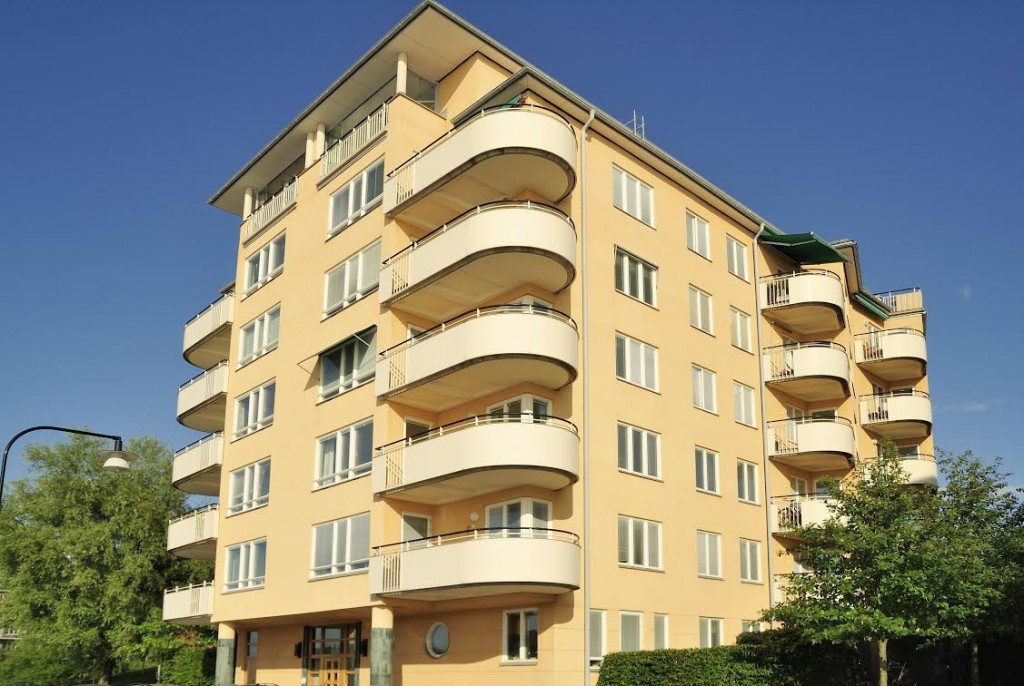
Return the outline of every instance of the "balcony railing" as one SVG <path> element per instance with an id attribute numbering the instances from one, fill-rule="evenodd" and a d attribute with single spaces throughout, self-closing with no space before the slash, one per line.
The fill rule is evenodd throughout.
<path id="1" fill-rule="evenodd" d="M 760 280 L 765 287 L 766 296 L 765 307 L 782 307 L 803 302 L 805 294 L 798 294 L 794 284 L 825 278 L 831 279 L 841 285 L 841 280 L 835 273 L 820 269 L 810 269 L 802 271 L 764 277 Z"/>
<path id="2" fill-rule="evenodd" d="M 775 461 L 795 467 L 812 471 L 841 470 L 849 467 L 855 454 L 855 439 L 852 423 L 843 417 L 827 418 L 817 418 L 809 417 L 768 422 L 769 437 L 769 455 Z"/>
<path id="3" fill-rule="evenodd" d="M 217 504 L 212 504 L 187 513 L 169 522 L 167 547 L 168 551 L 178 552 L 181 557 L 200 559 L 213 559 L 215 548 L 214 542 L 218 534 L 218 521 L 219 509 Z"/>
<path id="4" fill-rule="evenodd" d="M 217 474 L 209 479 L 200 479 L 201 475 L 222 465 L 223 449 L 223 433 L 217 432 L 206 436 L 176 451 L 173 462 L 172 473 L 172 484 L 187 492 L 213 496 L 219 494 L 219 468 Z"/>
<path id="5" fill-rule="evenodd" d="M 191 411 L 227 392 L 228 368 L 227 362 L 223 361 L 214 367 L 202 372 L 180 386 L 178 393 L 177 415 L 179 419 Z"/>
<path id="6" fill-rule="evenodd" d="M 876 297 L 894 314 L 899 314 L 922 311 L 923 309 L 923 295 L 920 288 L 915 287 L 905 289 L 897 290 L 876 294 Z"/>
<path id="7" fill-rule="evenodd" d="M 212 581 L 165 590 L 163 602 L 163 619 L 168 622 L 184 624 L 208 624 L 213 611 L 214 585 Z"/>
<path id="8" fill-rule="evenodd" d="M 811 495 L 789 495 L 772 497 L 774 533 L 791 531 L 800 527 L 819 526 L 832 516 L 828 506 L 829 499 L 825 496 Z"/>
<path id="9" fill-rule="evenodd" d="M 847 351 L 843 346 L 830 342 L 807 342 L 766 348 L 764 352 L 765 378 L 766 383 L 777 383 L 791 394 L 809 402 L 844 397 L 848 394 L 850 364 Z"/>
<path id="10" fill-rule="evenodd" d="M 930 397 L 927 392 L 916 390 L 903 390 L 885 393 L 860 396 L 861 419 L 864 424 L 916 420 L 927 420 L 930 424 L 931 418 L 931 408 Z"/>
<path id="11" fill-rule="evenodd" d="M 924 333 L 916 329 L 904 327 L 860 334 L 856 336 L 858 357 L 858 362 L 868 362 L 879 361 L 889 358 L 911 355 L 924 357 Z"/>
<path id="12" fill-rule="evenodd" d="M 188 321 L 185 325 L 183 341 L 183 350 L 187 358 L 191 350 L 205 341 L 213 334 L 223 327 L 230 326 L 233 320 L 234 291 L 222 296 L 198 314 Z M 226 359 L 227 341 L 224 345 L 218 346 L 224 350 L 210 351 L 215 355 L 224 355 L 220 359 Z M 220 360 L 212 360 L 211 364 L 215 363 Z"/>
<path id="13" fill-rule="evenodd" d="M 325 151 L 321 159 L 320 168 L 320 180 L 324 179 L 340 168 L 361 151 L 367 147 L 387 131 L 387 102 L 367 117 Z"/>
<path id="14" fill-rule="evenodd" d="M 296 178 L 263 204 L 254 210 L 247 220 L 245 235 L 245 241 L 253 238 L 282 214 L 297 202 L 298 179 Z"/>

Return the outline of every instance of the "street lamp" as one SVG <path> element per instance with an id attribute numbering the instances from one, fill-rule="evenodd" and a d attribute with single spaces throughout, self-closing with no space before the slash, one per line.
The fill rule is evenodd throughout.
<path id="1" fill-rule="evenodd" d="M 118 436 L 62 427 L 45 425 L 31 427 L 21 431 L 11 438 L 4 449 L 2 459 L 0 463 L 0 507 L 2 507 L 2 498 L 7 461 L 10 449 L 17 439 L 31 432 L 45 430 L 109 439 L 114 441 L 114 449 L 101 451 L 100 455 L 106 458 L 103 467 L 106 471 L 121 472 L 128 470 L 132 462 L 138 458 L 136 454 L 123 450 L 122 437 Z"/>

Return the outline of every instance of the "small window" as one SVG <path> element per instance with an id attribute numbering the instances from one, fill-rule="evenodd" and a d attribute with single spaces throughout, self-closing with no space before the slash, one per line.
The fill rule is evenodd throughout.
<path id="1" fill-rule="evenodd" d="M 515 610 L 504 612 L 503 631 L 503 641 L 504 647 L 502 661 L 507 662 L 519 662 L 536 661 L 538 657 L 538 641 L 539 627 L 537 610 Z"/>
<path id="2" fill-rule="evenodd" d="M 320 355 L 320 367 L 321 377 L 319 397 L 321 401 L 331 398 L 366 383 L 374 378 L 376 366 L 376 326 L 359 332 L 347 339 L 331 350 Z"/>
<path id="3" fill-rule="evenodd" d="M 732 345 L 747 352 L 752 352 L 751 335 L 751 319 L 749 315 L 735 308 L 731 308 L 731 339 Z"/>
<path id="4" fill-rule="evenodd" d="M 226 573 L 225 591 L 238 590 L 263 587 L 265 583 L 266 565 L 266 539 L 258 539 L 227 548 L 225 556 Z"/>
<path id="5" fill-rule="evenodd" d="M 617 167 L 613 167 L 613 205 L 653 228 L 653 189 L 630 174 Z"/>
<path id="6" fill-rule="evenodd" d="M 737 461 L 737 471 L 738 499 L 743 502 L 755 504 L 759 503 L 758 488 L 757 466 L 753 463 L 741 459 Z"/>
<path id="7" fill-rule="evenodd" d="M 606 630 L 605 626 L 606 614 L 604 610 L 590 609 L 589 614 L 589 660 L 591 668 L 599 667 L 606 652 Z"/>
<path id="8" fill-rule="evenodd" d="M 331 576 L 364 570 L 368 569 L 369 549 L 369 534 L 370 516 L 368 512 L 337 520 L 313 527 L 313 553 L 311 577 L 316 578 Z"/>
<path id="9" fill-rule="evenodd" d="M 427 633 L 425 645 L 427 653 L 432 657 L 436 659 L 440 659 L 446 655 L 450 646 L 450 634 L 447 626 L 443 623 L 438 622 L 432 625 Z"/>
<path id="10" fill-rule="evenodd" d="M 723 619 L 719 618 L 699 617 L 699 623 L 700 647 L 705 648 L 716 647 L 722 645 L 723 629 Z"/>
<path id="11" fill-rule="evenodd" d="M 382 197 L 384 181 L 384 162 L 382 158 L 360 173 L 331 196 L 331 217 L 328 235 L 333 236 L 346 228 L 380 203 Z"/>
<path id="12" fill-rule="evenodd" d="M 617 427 L 618 465 L 620 470 L 626 471 L 654 478 L 660 478 L 660 435 L 631 425 L 619 423 Z"/>
<path id="13" fill-rule="evenodd" d="M 709 260 L 711 259 L 710 246 L 709 231 L 708 222 L 687 211 L 686 220 L 687 248 L 694 252 Z"/>
<path id="14" fill-rule="evenodd" d="M 762 631 L 762 627 L 761 622 L 754 620 L 741 620 L 741 633 L 758 633 Z"/>
<path id="15" fill-rule="evenodd" d="M 668 615 L 664 614 L 654 614 L 654 649 L 656 650 L 669 649 L 668 626 Z"/>
<path id="16" fill-rule="evenodd" d="M 325 282 L 324 315 L 330 315 L 358 301 L 377 288 L 380 270 L 380 241 L 376 241 L 326 273 Z"/>
<path id="17" fill-rule="evenodd" d="M 269 501 L 270 475 L 271 462 L 268 458 L 231 472 L 230 480 L 228 516 L 266 505 Z"/>
<path id="18" fill-rule="evenodd" d="M 245 270 L 245 286 L 243 294 L 247 296 L 267 283 L 282 272 L 285 253 L 285 235 L 281 234 L 268 243 L 247 259 Z"/>
<path id="19" fill-rule="evenodd" d="M 697 536 L 698 558 L 698 576 L 717 578 L 722 578 L 721 563 L 721 535 L 717 533 L 698 531 Z"/>
<path id="20" fill-rule="evenodd" d="M 275 382 L 273 380 L 236 398 L 235 424 L 234 437 L 239 438 L 255 432 L 269 426 L 273 423 L 275 399 Z"/>
<path id="21" fill-rule="evenodd" d="M 735 420 L 740 423 L 751 427 L 755 426 L 754 393 L 754 389 L 738 382 L 734 381 L 734 408 Z"/>
<path id="22" fill-rule="evenodd" d="M 740 575 L 741 581 L 756 583 L 761 583 L 760 542 L 746 539 L 740 539 Z"/>
<path id="23" fill-rule="evenodd" d="M 318 439 L 317 446 L 317 462 L 314 488 L 319 488 L 355 478 L 370 473 L 373 454 L 373 420 L 369 419 L 341 429 Z"/>
<path id="24" fill-rule="evenodd" d="M 657 268 L 643 260 L 617 247 L 615 255 L 615 286 L 616 290 L 633 298 L 652 306 L 656 306 Z"/>
<path id="25" fill-rule="evenodd" d="M 715 494 L 719 494 L 719 477 L 718 454 L 710 450 L 700 447 L 695 447 L 696 481 L 696 489 Z"/>
<path id="26" fill-rule="evenodd" d="M 642 631 L 643 617 L 642 613 L 620 611 L 620 647 L 621 651 L 637 651 L 643 649 Z"/>
<path id="27" fill-rule="evenodd" d="M 715 373 L 704 368 L 694 365 L 692 368 L 692 391 L 693 405 L 698 408 L 709 412 L 716 413 L 717 409 L 715 385 Z"/>
<path id="28" fill-rule="evenodd" d="M 242 366 L 263 355 L 276 349 L 279 341 L 280 325 L 280 304 L 264 313 L 242 327 L 240 334 L 238 365 Z"/>
<path id="29" fill-rule="evenodd" d="M 661 523 L 620 515 L 618 519 L 618 563 L 627 565 L 653 569 L 661 569 Z"/>
<path id="30" fill-rule="evenodd" d="M 745 281 L 749 282 L 747 252 L 747 246 L 731 236 L 727 236 L 726 240 L 727 248 L 728 270 L 730 273 Z"/>
<path id="31" fill-rule="evenodd" d="M 711 295 L 691 285 L 689 289 L 690 321 L 691 326 L 709 334 L 713 334 L 713 326 L 712 299 Z"/>
<path id="32" fill-rule="evenodd" d="M 656 391 L 658 387 L 658 349 L 646 344 L 618 333 L 616 339 L 616 374 L 619 379 Z"/>

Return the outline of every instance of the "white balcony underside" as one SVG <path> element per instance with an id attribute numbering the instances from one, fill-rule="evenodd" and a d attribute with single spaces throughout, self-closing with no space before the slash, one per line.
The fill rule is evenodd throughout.
<path id="1" fill-rule="evenodd" d="M 228 372 L 226 362 L 205 372 L 178 390 L 177 416 L 179 423 L 196 430 L 211 433 L 222 430 L 225 422 L 226 398 Z"/>
<path id="2" fill-rule="evenodd" d="M 895 395 L 881 399 L 862 399 L 860 404 L 861 422 L 865 429 L 880 436 L 894 440 L 924 438 L 931 434 L 932 420 L 932 410 L 930 398 L 919 395 Z"/>
<path id="3" fill-rule="evenodd" d="M 865 370 L 887 381 L 896 381 L 920 378 L 925 375 L 927 364 L 927 347 L 925 338 L 919 332 L 885 332 L 869 337 L 858 337 L 856 348 L 857 363 Z"/>
<path id="4" fill-rule="evenodd" d="M 188 516 L 170 522 L 168 527 L 167 550 L 179 557 L 191 559 L 214 560 L 218 533 L 218 509 L 214 508 L 194 513 Z"/>
<path id="5" fill-rule="evenodd" d="M 844 398 L 849 395 L 850 364 L 846 351 L 840 348 L 820 347 L 815 346 L 784 350 L 775 349 L 766 351 L 764 358 L 766 382 L 770 387 L 806 402 L 815 402 Z"/>
<path id="6" fill-rule="evenodd" d="M 910 485 L 925 485 L 934 487 L 938 487 L 938 468 L 935 460 L 923 459 L 903 459 L 902 465 L 907 477 L 907 483 Z"/>
<path id="7" fill-rule="evenodd" d="M 172 484 L 177 488 L 188 493 L 210 496 L 219 496 L 223 453 L 223 435 L 213 434 L 175 453 L 172 470 Z"/>
<path id="8" fill-rule="evenodd" d="M 230 350 L 231 330 L 233 316 L 234 294 L 229 293 L 215 302 L 185 325 L 183 340 L 183 355 L 188 362 L 200 368 L 207 369 L 228 358 Z"/>

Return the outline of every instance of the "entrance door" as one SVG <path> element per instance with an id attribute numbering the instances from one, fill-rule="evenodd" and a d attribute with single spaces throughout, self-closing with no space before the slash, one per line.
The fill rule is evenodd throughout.
<path id="1" fill-rule="evenodd" d="M 342 625 L 313 627 L 308 629 L 308 686 L 356 686 L 359 663 L 359 623 Z"/>
<path id="2" fill-rule="evenodd" d="M 258 631 L 252 630 L 245 632 L 245 659 L 244 663 L 245 679 L 245 684 L 257 684 L 257 678 L 258 637 Z"/>

